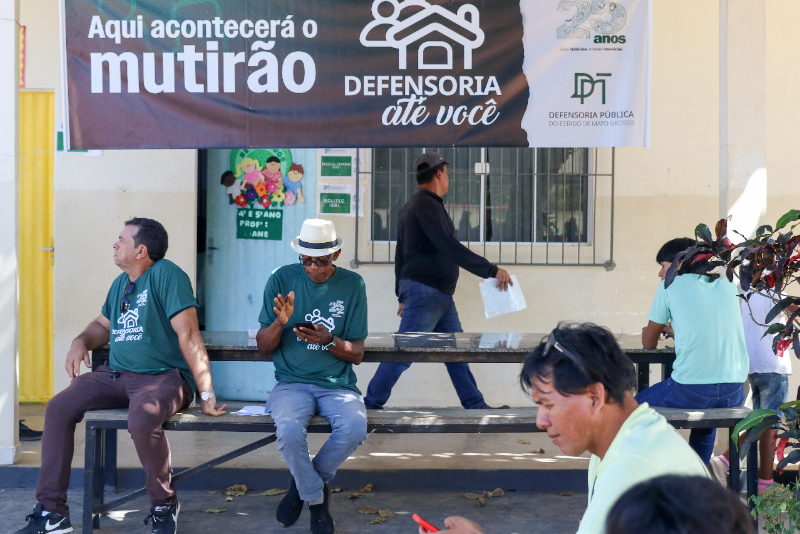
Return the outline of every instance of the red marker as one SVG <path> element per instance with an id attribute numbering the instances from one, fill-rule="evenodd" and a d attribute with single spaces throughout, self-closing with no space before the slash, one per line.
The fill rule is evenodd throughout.
<path id="1" fill-rule="evenodd" d="M 419 524 L 424 529 L 428 532 L 431 533 L 435 532 L 439 532 L 440 530 L 425 520 L 415 513 L 412 516 L 413 520 Z"/>

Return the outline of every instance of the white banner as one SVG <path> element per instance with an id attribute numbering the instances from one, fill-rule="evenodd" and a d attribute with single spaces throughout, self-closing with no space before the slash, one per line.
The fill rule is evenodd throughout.
<path id="1" fill-rule="evenodd" d="M 525 29 L 523 70 L 531 90 L 528 105 L 521 126 L 527 133 L 530 147 L 578 147 L 649 146 L 649 119 L 651 26 L 652 0 L 622 0 L 614 3 L 604 0 L 546 0 L 520 2 Z"/>

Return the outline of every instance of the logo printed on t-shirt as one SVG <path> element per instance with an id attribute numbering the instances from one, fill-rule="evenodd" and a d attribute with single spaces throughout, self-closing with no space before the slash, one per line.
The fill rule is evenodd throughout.
<path id="1" fill-rule="evenodd" d="M 143 328 L 138 325 L 139 315 L 139 308 L 131 308 L 117 319 L 117 323 L 121 325 L 122 328 L 118 329 L 112 329 L 111 335 L 117 336 L 114 339 L 115 342 L 130 341 L 137 341 L 142 339 Z"/>
<path id="2" fill-rule="evenodd" d="M 148 291 L 146 288 L 145 290 L 137 295 L 137 307 L 139 307 L 143 306 L 147 303 Z"/>
<path id="3" fill-rule="evenodd" d="M 345 310 L 344 306 L 344 302 L 342 300 L 338 300 L 330 303 L 329 313 L 336 317 L 341 317 Z"/>

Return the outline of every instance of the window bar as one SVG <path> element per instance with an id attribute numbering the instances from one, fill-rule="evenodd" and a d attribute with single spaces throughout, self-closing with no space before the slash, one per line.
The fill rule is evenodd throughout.
<path id="1" fill-rule="evenodd" d="M 611 211 L 610 234 L 610 256 L 607 265 L 612 268 L 614 267 L 613 256 L 614 225 L 614 184 L 615 162 L 615 147 L 612 147 L 611 162 Z"/>
<path id="2" fill-rule="evenodd" d="M 372 172 L 370 178 L 370 197 L 369 197 L 371 208 L 369 211 L 370 220 L 367 222 L 372 234 L 370 261 L 374 261 L 375 257 L 375 247 L 376 235 L 374 211 L 375 207 L 375 183 L 376 179 L 375 168 L 375 152 L 373 149 L 371 158 L 372 162 L 371 166 Z M 389 239 L 386 240 L 390 243 Z M 357 222 L 358 218 L 356 218 Z"/>
<path id="3" fill-rule="evenodd" d="M 538 197 L 538 183 L 539 175 L 537 174 L 538 164 L 538 149 L 534 148 L 531 148 L 532 153 L 531 182 L 532 186 L 531 205 L 531 229 L 530 264 L 533 264 L 533 257 L 534 243 L 538 242 L 536 234 L 536 225 L 538 217 L 537 213 L 536 204 Z"/>
<path id="4" fill-rule="evenodd" d="M 578 202 L 578 213 L 581 217 L 581 223 L 579 227 L 578 227 L 576 218 L 577 240 L 577 263 L 580 264 L 581 235 L 583 226 L 582 205 L 582 184 L 583 172 L 580 173 L 578 183 L 579 187 Z"/>
<path id="5" fill-rule="evenodd" d="M 392 148 L 387 149 L 388 155 L 387 181 L 388 191 L 387 225 L 388 237 L 387 242 L 389 251 L 387 251 L 387 261 L 389 261 L 391 242 L 392 221 L 391 210 L 393 205 L 392 200 L 392 180 L 393 176 L 392 161 Z"/>
<path id="6" fill-rule="evenodd" d="M 518 260 L 518 253 L 519 231 L 520 227 L 519 212 L 519 170 L 520 148 L 516 147 L 516 165 L 515 188 L 513 196 L 515 205 L 514 224 L 515 231 L 514 252 L 514 264 L 517 264 Z"/>
<path id="7" fill-rule="evenodd" d="M 565 259 L 566 221 L 563 220 L 566 214 L 566 179 L 567 175 L 565 171 L 568 164 L 568 157 L 567 148 L 563 148 L 563 156 L 564 164 L 562 167 L 562 225 L 561 240 L 562 266 L 565 262 Z M 574 157 L 574 152 L 572 154 Z"/>
<path id="8" fill-rule="evenodd" d="M 354 239 L 354 248 L 357 253 L 359 246 L 359 240 L 358 213 L 360 186 L 360 169 L 359 152 L 356 148 L 355 168 L 356 174 L 356 186 L 355 203 L 356 201 L 355 209 L 356 229 Z"/>
<path id="9" fill-rule="evenodd" d="M 501 147 L 500 152 L 500 179 L 499 200 L 501 204 L 501 208 L 502 210 L 503 196 L 503 150 Z M 502 253 L 504 233 L 504 225 L 500 225 L 500 229 L 499 252 L 498 260 L 498 264 L 502 262 Z M 488 149 L 487 151 L 487 162 L 488 160 Z M 495 201 L 496 206 L 497 201 Z M 493 228 L 494 230 L 494 223 Z"/>
<path id="10" fill-rule="evenodd" d="M 549 265 L 549 244 L 550 228 L 549 224 L 550 220 L 550 178 L 551 168 L 552 148 L 548 148 L 548 156 L 546 164 L 547 174 L 547 186 L 546 197 L 547 207 L 545 225 L 546 247 L 546 258 L 545 263 Z"/>

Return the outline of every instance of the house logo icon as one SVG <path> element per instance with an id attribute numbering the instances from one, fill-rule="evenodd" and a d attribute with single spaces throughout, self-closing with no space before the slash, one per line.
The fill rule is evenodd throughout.
<path id="1" fill-rule="evenodd" d="M 139 317 L 138 308 L 133 308 L 128 310 L 125 314 L 121 315 L 117 321 L 124 328 L 133 328 L 138 326 L 138 319 Z"/>
<path id="2" fill-rule="evenodd" d="M 453 47 L 450 42 L 439 40 L 426 40 L 433 34 L 438 33 L 463 47 L 464 70 L 472 69 L 472 51 L 484 43 L 484 33 L 479 26 L 479 11 L 474 5 L 464 4 L 454 13 L 439 5 L 432 5 L 424 0 L 374 0 L 372 7 L 373 20 L 362 30 L 360 37 L 361 44 L 366 47 L 390 47 L 398 49 L 400 70 L 407 69 L 408 48 L 417 49 L 418 65 L 419 70 L 444 69 L 453 69 Z M 442 63 L 426 61 L 426 51 L 428 56 L 446 54 L 446 61 Z M 410 14 L 404 17 L 403 11 Z M 386 14 L 391 8 L 391 14 Z"/>

